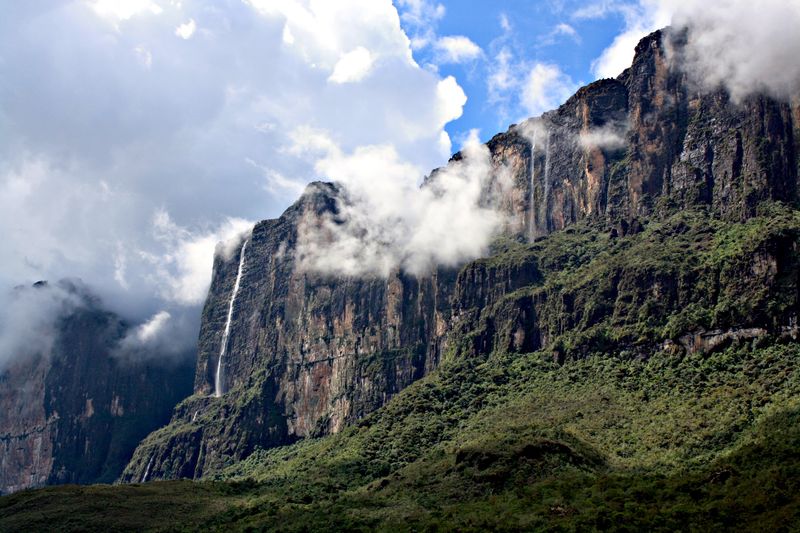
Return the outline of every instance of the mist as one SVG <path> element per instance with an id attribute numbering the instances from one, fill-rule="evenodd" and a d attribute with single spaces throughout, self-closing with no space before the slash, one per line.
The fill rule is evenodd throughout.
<path id="1" fill-rule="evenodd" d="M 757 2 L 746 0 L 726 0 L 711 2 L 697 0 L 665 1 L 674 8 L 672 24 L 674 30 L 687 29 L 688 41 L 681 54 L 673 58 L 680 68 L 684 69 L 697 86 L 706 91 L 724 87 L 736 103 L 755 93 L 765 93 L 773 97 L 785 100 L 800 93 L 800 62 L 796 59 L 800 46 L 800 0 L 764 0 Z"/>
<path id="2" fill-rule="evenodd" d="M 56 336 L 56 324 L 60 317 L 90 304 L 89 297 L 85 290 L 74 281 L 63 281 L 58 283 L 37 282 L 36 285 L 15 287 L 7 292 L 2 299 L 7 304 L 0 307 L 0 372 L 14 360 L 22 360 L 40 356 L 47 357 L 51 355 Z"/>
<path id="3" fill-rule="evenodd" d="M 488 148 L 480 144 L 474 131 L 461 151 L 461 157 L 435 172 L 420 188 L 420 170 L 401 161 L 391 147 L 377 146 L 361 148 L 348 155 L 334 149 L 317 163 L 318 171 L 339 184 L 338 213 L 305 219 L 300 228 L 295 259 L 301 269 L 335 275 L 385 277 L 398 269 L 421 277 L 439 265 L 454 266 L 482 255 L 506 221 L 492 198 L 499 198 L 511 185 L 507 171 L 493 171 Z"/>

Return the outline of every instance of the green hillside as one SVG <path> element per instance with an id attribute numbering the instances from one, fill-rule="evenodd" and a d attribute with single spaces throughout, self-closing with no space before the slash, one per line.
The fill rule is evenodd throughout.
<path id="1" fill-rule="evenodd" d="M 759 216 L 742 223 L 721 222 L 702 211 L 685 211 L 653 220 L 625 236 L 606 228 L 583 223 L 530 245 L 502 241 L 482 264 L 494 268 L 533 263 L 541 274 L 534 285 L 516 290 L 481 309 L 464 310 L 464 332 L 453 338 L 440 369 L 401 392 L 389 404 L 339 434 L 256 453 L 208 482 L 163 482 L 127 486 L 53 487 L 0 498 L 0 531 L 45 530 L 57 522 L 61 531 L 108 531 L 117 529 L 261 531 L 358 530 L 468 531 L 473 530 L 721 530 L 779 531 L 800 529 L 800 349 L 791 317 L 797 314 L 800 267 L 800 211 L 777 204 L 763 204 Z M 543 348 L 531 353 L 513 353 L 501 340 L 514 335 L 509 317 L 522 307 L 536 313 Z M 475 347 L 492 345 L 488 354 Z"/>

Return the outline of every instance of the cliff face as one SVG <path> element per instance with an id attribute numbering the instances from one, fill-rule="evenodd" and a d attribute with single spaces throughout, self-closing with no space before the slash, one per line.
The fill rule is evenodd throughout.
<path id="1" fill-rule="evenodd" d="M 248 455 L 257 446 L 276 446 L 304 437 L 335 432 L 387 402 L 389 398 L 437 366 L 456 272 L 443 270 L 423 279 L 396 272 L 388 278 L 334 278 L 298 270 L 293 256 L 301 220 L 336 211 L 333 185 L 312 184 L 301 199 L 279 219 L 262 222 L 230 258 L 216 257 L 212 286 L 204 309 L 194 394 L 177 409 L 171 424 L 143 443 L 122 479 L 130 481 L 160 477 L 198 477 Z M 237 275 L 241 276 L 226 349 L 220 366 L 221 345 Z M 218 370 L 223 397 L 215 398 Z"/>
<path id="2" fill-rule="evenodd" d="M 708 94 L 695 91 L 680 67 L 681 36 L 668 36 L 660 30 L 639 42 L 632 66 L 617 79 L 601 80 L 582 88 L 559 109 L 516 126 L 487 143 L 497 164 L 506 163 L 513 169 L 515 187 L 508 209 L 522 223 L 517 230 L 533 239 L 552 233 L 587 217 L 625 226 L 660 209 L 707 204 L 715 214 L 729 220 L 743 220 L 754 215 L 756 204 L 766 199 L 795 201 L 799 156 L 796 148 L 797 106 L 756 95 L 739 104 L 732 103 L 723 89 Z"/>
<path id="3" fill-rule="evenodd" d="M 125 362 L 111 356 L 115 342 L 123 336 L 126 326 L 113 314 L 96 309 L 88 303 L 59 319 L 51 354 L 20 358 L 0 373 L 0 490 L 4 493 L 48 484 L 112 482 L 119 476 L 139 441 L 151 431 L 166 422 L 174 405 L 191 390 L 190 370 L 193 360 L 177 364 Z M 48 290 L 41 286 L 30 290 Z"/>
<path id="4" fill-rule="evenodd" d="M 262 222 L 230 258 L 216 258 L 212 286 L 204 310 L 193 396 L 176 409 L 170 424 L 144 440 L 122 477 L 129 482 L 156 478 L 201 477 L 248 455 L 257 447 L 275 446 L 307 436 L 334 432 L 380 406 L 406 386 L 436 367 L 445 353 L 486 353 L 496 348 L 526 352 L 547 345 L 549 339 L 578 324 L 590 324 L 625 314 L 625 304 L 653 300 L 653 311 L 695 303 L 691 281 L 652 278 L 647 269 L 635 272 L 609 271 L 602 300 L 617 301 L 619 308 L 596 308 L 589 299 L 548 288 L 505 297 L 519 288 L 537 285 L 543 270 L 558 268 L 558 261 L 544 266 L 533 254 L 514 261 L 476 261 L 457 272 L 442 270 L 420 279 L 398 272 L 385 279 L 330 278 L 297 270 L 293 258 L 300 222 L 337 210 L 335 186 L 315 183 L 280 219 Z M 598 81 L 580 90 L 557 110 L 515 126 L 487 143 L 496 172 L 510 172 L 512 186 L 498 201 L 498 208 L 509 215 L 508 236 L 531 241 L 586 220 L 613 229 L 612 236 L 640 232 L 645 218 L 687 207 L 705 207 L 716 218 L 738 222 L 753 216 L 761 200 L 797 201 L 797 107 L 758 96 L 736 105 L 722 92 L 698 93 L 678 67 L 682 35 L 668 40 L 658 31 L 640 42 L 632 67 L 616 79 Z M 778 238 L 743 264 L 741 275 L 778 291 L 784 272 L 794 272 L 794 259 L 781 258 L 780 248 L 795 245 Z M 774 329 L 796 317 L 796 303 L 789 302 L 786 316 L 755 320 Z M 238 276 L 240 283 L 220 364 L 227 315 Z M 712 297 L 724 302 L 723 277 L 732 273 L 719 273 Z M 570 346 L 555 349 L 554 358 L 581 355 Z M 217 367 L 221 368 L 222 397 L 215 398 Z M 466 331 L 479 333 L 468 336 L 468 347 L 462 342 Z"/>

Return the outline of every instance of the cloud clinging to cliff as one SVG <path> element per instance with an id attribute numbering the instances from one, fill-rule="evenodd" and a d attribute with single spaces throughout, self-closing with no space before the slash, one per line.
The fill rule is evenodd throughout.
<path id="1" fill-rule="evenodd" d="M 688 29 L 688 42 L 684 55 L 675 58 L 700 88 L 710 90 L 720 87 L 725 87 L 736 101 L 751 94 L 765 92 L 779 98 L 787 98 L 797 94 L 800 86 L 800 62 L 796 61 L 800 46 L 800 0 L 720 0 L 713 2 L 698 0 L 639 0 L 631 1 L 596 2 L 577 10 L 572 17 L 578 19 L 603 18 L 612 13 L 622 14 L 626 22 L 626 28 L 594 62 L 593 71 L 599 77 L 615 77 L 631 64 L 634 48 L 640 39 L 652 31 L 670 25 L 675 29 Z"/>
<path id="2" fill-rule="evenodd" d="M 751 94 L 765 92 L 783 99 L 800 94 L 800 63 L 797 59 L 800 48 L 800 0 L 762 0 L 758 2 L 747 0 L 722 0 L 710 3 L 697 0 L 664 0 L 674 8 L 673 24 L 675 28 L 688 28 L 688 43 L 684 56 L 680 58 L 681 64 L 698 84 L 709 90 L 723 85 L 737 101 Z"/>
<path id="3" fill-rule="evenodd" d="M 493 172 L 488 148 L 478 142 L 474 131 L 462 149 L 462 158 L 439 170 L 423 188 L 418 187 L 421 170 L 402 161 L 391 146 L 361 146 L 352 153 L 344 153 L 335 146 L 327 149 L 317 163 L 319 173 L 328 176 L 343 186 L 338 199 L 339 211 L 335 217 L 329 214 L 309 217 L 301 224 L 296 259 L 302 269 L 329 274 L 352 276 L 386 276 L 398 269 L 418 275 L 426 275 L 437 265 L 453 266 L 482 255 L 506 219 L 491 201 L 493 191 L 497 197 L 510 187 L 510 179 L 503 169 Z"/>
<path id="4" fill-rule="evenodd" d="M 281 150 L 299 124 L 325 132 L 347 153 L 372 143 L 394 147 L 399 159 L 418 168 L 432 168 L 447 159 L 451 146 L 443 125 L 461 114 L 465 96 L 455 80 L 418 67 L 412 56 L 410 40 L 400 27 L 400 17 L 390 0 L 344 0 L 335 2 L 206 0 L 115 2 L 92 0 L 56 2 L 7 2 L 0 5 L 0 229 L 0 287 L 71 276 L 83 278 L 111 308 L 143 324 L 169 313 L 171 324 L 199 313 L 217 240 L 233 239 L 255 220 L 279 215 L 304 183 L 317 178 L 314 159 Z"/>

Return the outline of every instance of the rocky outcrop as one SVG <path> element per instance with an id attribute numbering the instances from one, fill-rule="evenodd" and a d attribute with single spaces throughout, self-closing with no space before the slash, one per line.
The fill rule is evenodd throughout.
<path id="1" fill-rule="evenodd" d="M 191 358 L 169 363 L 125 361 L 112 356 L 116 342 L 125 334 L 126 326 L 116 315 L 98 309 L 90 299 L 84 299 L 83 304 L 58 320 L 51 353 L 16 358 L 0 372 L 0 492 L 4 493 L 50 484 L 112 482 L 119 476 L 139 441 L 150 432 L 166 422 L 174 405 L 191 390 L 190 372 L 194 362 Z M 45 284 L 27 290 L 49 290 Z"/>
<path id="2" fill-rule="evenodd" d="M 695 249 L 691 250 L 692 260 L 664 260 L 658 256 L 639 259 L 638 251 L 654 247 L 668 248 L 683 228 L 676 224 L 661 231 L 642 235 L 640 241 L 647 243 L 632 251 L 606 246 L 602 255 L 583 259 L 580 277 L 561 281 L 557 274 L 561 267 L 558 262 L 542 265 L 541 281 L 535 279 L 524 288 L 484 302 L 470 298 L 454 300 L 455 313 L 451 325 L 456 337 L 464 339 L 457 347 L 457 357 L 485 357 L 493 352 L 526 353 L 549 348 L 555 361 L 589 357 L 613 344 L 643 359 L 660 350 L 678 354 L 712 353 L 736 343 L 756 341 L 763 338 L 788 342 L 797 339 L 797 318 L 800 314 L 800 231 L 758 236 L 759 244 L 755 249 L 738 249 L 722 252 L 716 236 L 709 230 L 694 231 L 691 236 Z M 526 249 L 529 256 L 520 258 L 508 253 L 495 257 L 494 262 L 506 261 L 508 271 L 541 259 L 542 251 L 532 247 Z M 484 281 L 469 291 L 458 291 L 456 295 L 490 291 L 493 285 Z M 471 282 L 470 265 L 460 273 L 457 286 Z M 724 253 L 724 258 L 717 261 L 710 259 Z M 674 249 L 667 252 L 667 259 L 674 253 Z"/>
<path id="3" fill-rule="evenodd" d="M 437 366 L 445 351 L 454 349 L 450 340 L 471 331 L 469 353 L 485 353 L 496 348 L 518 351 L 539 349 L 568 328 L 626 312 L 627 297 L 666 301 L 662 305 L 678 306 L 690 296 L 674 279 L 650 279 L 648 272 L 611 272 L 600 289 L 620 308 L 599 307 L 579 296 L 548 290 L 513 292 L 539 283 L 542 267 L 536 259 L 500 263 L 487 260 L 470 264 L 459 273 L 443 270 L 418 278 L 397 271 L 385 279 L 327 277 L 298 270 L 293 257 L 301 223 L 337 211 L 337 187 L 316 183 L 278 219 L 259 223 L 247 241 L 241 278 L 222 364 L 220 356 L 231 297 L 238 273 L 243 243 L 234 255 L 216 258 L 212 285 L 204 311 L 193 395 L 176 410 L 170 425 L 145 439 L 123 475 L 123 481 L 204 476 L 250 454 L 257 447 L 271 447 L 311 435 L 332 433 L 387 402 L 393 395 Z M 639 43 L 632 67 L 616 79 L 601 80 L 581 89 L 560 108 L 515 126 L 487 142 L 495 174 L 505 173 L 511 186 L 489 201 L 508 216 L 507 237 L 530 242 L 585 220 L 613 229 L 612 236 L 638 232 L 644 218 L 688 206 L 703 207 L 723 220 L 744 220 L 754 215 L 761 200 L 797 201 L 797 108 L 759 95 L 734 105 L 724 92 L 697 93 L 679 67 L 683 36 L 656 32 Z M 214 398 L 217 367 L 222 370 L 224 395 Z M 490 317 L 482 310 L 496 308 Z"/>

